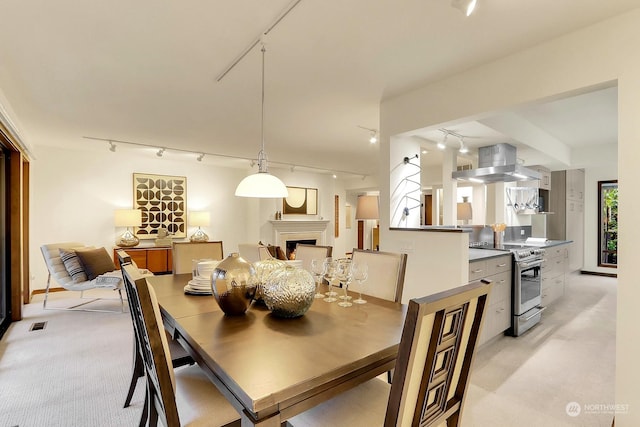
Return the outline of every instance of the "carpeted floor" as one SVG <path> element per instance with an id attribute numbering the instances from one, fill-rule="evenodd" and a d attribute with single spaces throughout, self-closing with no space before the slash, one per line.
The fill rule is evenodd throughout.
<path id="1" fill-rule="evenodd" d="M 0 427 L 87 426 L 136 426 L 139 422 L 144 396 L 144 382 L 139 382 L 131 407 L 124 409 L 123 405 L 126 391 L 130 380 L 133 340 L 130 313 L 95 313 L 42 310 L 41 297 L 37 297 L 32 304 L 24 306 L 23 320 L 12 324 L 0 342 Z M 73 293 L 57 292 L 49 305 L 64 306 L 73 301 L 68 299 Z M 119 301 L 107 301 L 91 304 L 92 308 L 102 307 L 110 309 L 119 307 Z M 44 330 L 29 331 L 34 322 L 47 322 Z M 109 298 L 114 295 L 113 291 L 108 291 Z"/>

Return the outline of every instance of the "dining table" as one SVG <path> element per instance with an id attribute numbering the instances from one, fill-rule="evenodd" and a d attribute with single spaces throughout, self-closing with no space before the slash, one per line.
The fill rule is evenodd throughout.
<path id="1" fill-rule="evenodd" d="M 280 427 L 286 420 L 357 385 L 370 380 L 380 381 L 375 377 L 394 368 L 406 313 L 406 305 L 366 296 L 367 303 L 343 307 L 316 298 L 305 315 L 295 318 L 281 318 L 274 316 L 264 304 L 254 301 L 244 315 L 226 316 L 212 295 L 186 295 L 183 288 L 192 278 L 191 274 L 151 276 L 147 279 L 157 295 L 165 328 L 190 354 L 220 391 L 239 412 L 242 426 Z"/>

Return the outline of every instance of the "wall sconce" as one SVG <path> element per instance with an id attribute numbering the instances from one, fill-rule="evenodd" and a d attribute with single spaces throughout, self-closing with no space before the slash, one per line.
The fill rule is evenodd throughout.
<path id="1" fill-rule="evenodd" d="M 136 247 L 139 243 L 139 238 L 132 233 L 129 227 L 140 227 L 142 224 L 142 211 L 138 209 L 119 209 L 114 211 L 114 225 L 117 227 L 126 227 L 126 231 L 120 236 L 116 242 L 116 245 L 120 247 Z"/>
<path id="2" fill-rule="evenodd" d="M 190 238 L 190 242 L 206 242 L 209 240 L 209 236 L 201 230 L 201 226 L 209 227 L 210 223 L 210 212 L 200 211 L 198 212 L 190 212 L 189 217 L 189 225 L 198 227 L 198 229 Z"/>

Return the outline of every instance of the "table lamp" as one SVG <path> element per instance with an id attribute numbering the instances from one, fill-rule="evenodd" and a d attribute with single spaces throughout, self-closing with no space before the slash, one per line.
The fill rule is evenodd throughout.
<path id="1" fill-rule="evenodd" d="M 379 220 L 379 197 L 376 195 L 359 195 L 357 201 L 355 219 L 359 221 L 358 228 L 358 249 L 364 249 L 364 222 L 367 220 Z M 371 248 L 376 250 L 372 241 Z"/>
<path id="2" fill-rule="evenodd" d="M 457 220 L 463 221 L 463 224 L 469 224 L 469 220 L 471 220 L 473 215 L 472 214 L 472 206 L 470 202 L 468 202 L 468 196 L 463 196 L 463 202 L 457 204 Z"/>
<path id="3" fill-rule="evenodd" d="M 132 233 L 129 227 L 140 227 L 142 224 L 142 214 L 141 210 L 135 209 L 119 209 L 114 211 L 114 223 L 116 227 L 126 227 L 126 231 L 120 236 L 116 242 L 116 245 L 120 247 L 136 247 L 139 243 L 139 238 Z"/>
<path id="4" fill-rule="evenodd" d="M 190 237 L 190 242 L 206 242 L 209 240 L 209 236 L 202 231 L 200 227 L 203 226 L 210 226 L 210 212 L 190 212 L 189 218 L 189 222 L 191 226 L 197 226 L 198 230 Z"/>

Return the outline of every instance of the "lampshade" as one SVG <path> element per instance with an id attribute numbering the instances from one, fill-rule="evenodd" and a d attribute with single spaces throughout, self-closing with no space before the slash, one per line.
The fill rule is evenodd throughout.
<path id="1" fill-rule="evenodd" d="M 131 226 L 140 227 L 142 224 L 142 214 L 141 210 L 137 209 L 119 209 L 114 211 L 114 223 L 116 227 L 133 227 Z"/>
<path id="2" fill-rule="evenodd" d="M 467 202 L 463 202 L 461 203 L 457 203 L 457 219 L 460 220 L 466 221 L 467 220 L 471 220 L 472 218 L 472 207 L 471 203 Z"/>
<path id="3" fill-rule="evenodd" d="M 207 211 L 193 211 L 189 213 L 189 226 L 196 226 L 200 227 L 203 226 L 208 227 L 210 224 L 210 213 Z"/>
<path id="4" fill-rule="evenodd" d="M 379 200 L 378 196 L 372 195 L 362 195 L 358 197 L 355 218 L 358 220 L 379 219 Z"/>
<path id="5" fill-rule="evenodd" d="M 267 198 L 286 198 L 288 195 L 288 191 L 285 185 L 281 180 L 267 172 L 258 172 L 244 178 L 238 185 L 235 192 L 236 196 L 244 197 Z"/>

